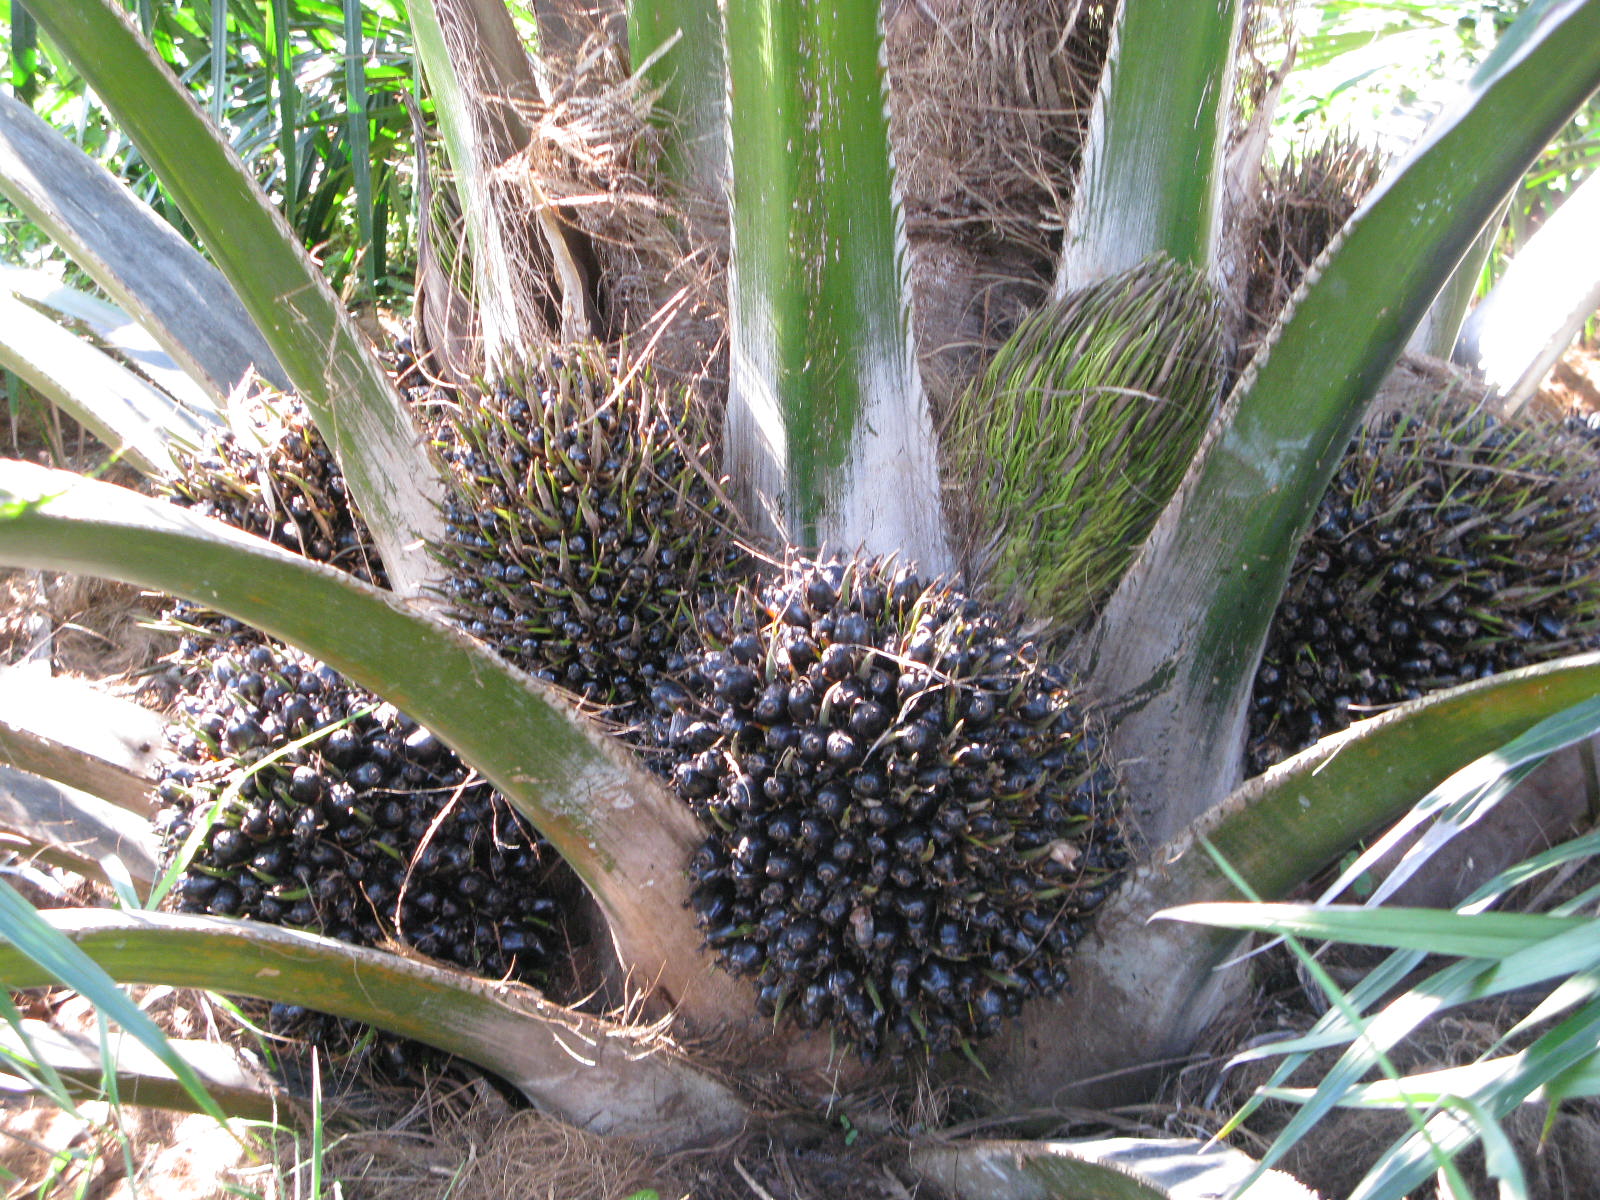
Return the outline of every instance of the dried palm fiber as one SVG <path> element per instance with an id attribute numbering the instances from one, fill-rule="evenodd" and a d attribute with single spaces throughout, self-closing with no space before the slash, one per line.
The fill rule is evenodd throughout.
<path id="1" fill-rule="evenodd" d="M 658 1158 L 630 1139 L 589 1133 L 550 1115 L 531 1109 L 508 1110 L 492 1101 L 467 1104 L 461 1096 L 424 1097 L 435 1111 L 420 1112 L 395 1131 L 365 1130 L 344 1134 L 328 1148 L 326 1173 L 345 1181 L 346 1193 L 367 1200 L 459 1200 L 463 1197 L 511 1196 L 531 1200 L 616 1200 L 643 1196 L 703 1197 L 704 1190 L 695 1186 L 694 1172 L 680 1161 Z"/>
<path id="2" fill-rule="evenodd" d="M 588 281 L 595 323 L 588 336 L 605 339 L 630 336 L 639 344 L 668 327 L 653 347 L 652 364 L 659 376 L 684 382 L 720 378 L 725 316 L 722 274 L 725 265 L 726 215 L 720 203 L 708 204 L 690 195 L 665 195 L 655 167 L 662 157 L 663 130 L 649 120 L 653 95 L 647 85 L 630 75 L 615 13 L 605 6 L 589 12 L 569 11 L 570 29 L 555 53 L 541 57 L 546 88 L 541 96 L 518 105 L 519 116 L 533 133 L 521 154 L 497 166 L 497 175 L 520 199 L 514 211 L 526 226 L 542 211 L 554 211 L 568 231 L 577 269 Z"/>
<path id="3" fill-rule="evenodd" d="M 1427 692 L 1600 645 L 1600 479 L 1591 445 L 1582 437 L 1537 419 L 1498 420 L 1479 409 L 1425 390 L 1398 406 L 1380 405 L 1358 433 L 1314 516 L 1271 628 L 1256 680 L 1250 724 L 1249 767 L 1253 774 L 1355 720 Z"/>
<path id="4" fill-rule="evenodd" d="M 1001 617 L 972 599 L 884 560 L 794 564 L 738 603 L 730 617 L 707 622 L 712 642 L 677 687 L 658 688 L 656 701 L 671 712 L 671 746 L 681 756 L 672 780 L 709 832 L 690 865 L 695 915 L 724 969 L 756 979 L 759 1011 L 813 1028 L 823 1025 L 868 1061 L 883 1053 L 942 1052 L 992 1034 L 1030 998 L 1056 993 L 1067 983 L 1071 949 L 1128 859 L 1121 837 L 1117 787 L 1094 727 L 1072 701 L 1073 682 Z"/>
<path id="5" fill-rule="evenodd" d="M 626 729 L 635 743 L 652 743 L 650 687 L 681 670 L 695 635 L 694 611 L 731 588 L 744 568 L 718 481 L 704 464 L 710 453 L 699 415 L 684 388 L 661 385 L 649 369 L 616 373 L 596 350 L 571 349 L 545 358 L 488 395 L 464 397 L 444 410 L 437 441 L 453 472 L 455 493 L 446 510 L 449 540 L 435 550 L 450 570 L 446 599 L 456 619 L 510 662 L 567 690 Z"/>
<path id="6" fill-rule="evenodd" d="M 1244 261 L 1247 272 L 1241 353 L 1245 358 L 1258 347 L 1301 282 L 1309 268 L 1351 216 L 1377 180 L 1382 165 L 1373 152 L 1347 135 L 1334 133 L 1319 143 L 1290 151 L 1283 161 L 1264 170 L 1260 199 L 1251 226 L 1245 233 L 1251 248 Z"/>
<path id="7" fill-rule="evenodd" d="M 1111 5 L 1073 0 L 1012 0 L 980 6 L 925 0 L 895 0 L 884 13 L 891 139 L 905 212 L 915 340 L 933 413 L 939 420 L 1020 320 L 1047 297 L 1083 135 L 1106 49 Z"/>
<path id="8" fill-rule="evenodd" d="M 1061 217 L 1076 169 L 1083 133 L 1105 54 L 1112 5 L 1071 0 L 1002 0 L 997 4 L 971 5 L 944 0 L 891 0 L 884 13 L 892 139 L 909 231 L 914 235 L 938 234 L 975 244 L 999 242 L 1029 247 L 1043 262 L 1051 259 L 1059 242 Z"/>
<path id="9" fill-rule="evenodd" d="M 1052 303 L 1027 320 L 974 385 L 947 429 L 945 441 L 951 493 L 965 496 L 969 506 L 968 550 L 977 574 L 1032 616 L 1061 628 L 1075 627 L 1091 614 L 1120 577 L 1187 467 L 1216 403 L 1222 376 L 1222 329 L 1215 301 L 1203 279 L 1169 261 L 1153 261 Z"/>

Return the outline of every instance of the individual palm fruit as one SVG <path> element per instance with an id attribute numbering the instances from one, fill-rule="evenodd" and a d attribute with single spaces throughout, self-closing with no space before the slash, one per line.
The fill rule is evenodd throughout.
<path id="1" fill-rule="evenodd" d="M 720 488 L 702 462 L 706 452 L 695 425 L 690 397 L 652 383 L 646 373 L 617 379 L 594 357 L 581 355 L 564 360 L 552 356 L 517 383 L 451 410 L 442 422 L 438 440 L 455 473 L 456 495 L 446 506 L 449 540 L 439 551 L 452 572 L 447 598 L 459 621 L 511 662 L 598 705 L 623 724 L 644 719 L 650 686 L 677 665 L 694 632 L 694 608 L 726 590 L 743 561 L 728 530 L 729 515 Z"/>
<path id="2" fill-rule="evenodd" d="M 1254 774 L 1355 720 L 1430 691 L 1600 645 L 1600 479 L 1584 444 L 1554 428 L 1507 422 L 1451 405 L 1427 414 L 1390 412 L 1359 432 L 1313 519 L 1272 626 L 1256 679 L 1250 723 L 1249 766 Z"/>
<path id="3" fill-rule="evenodd" d="M 179 911 L 248 918 L 307 930 L 363 946 L 399 945 L 487 975 L 538 981 L 549 968 L 561 875 L 560 861 L 505 801 L 422 726 L 298 651 L 274 644 L 230 620 L 205 616 L 206 627 L 191 624 L 177 656 L 188 686 L 170 734 L 174 750 L 157 788 L 164 806 L 158 817 L 170 855 L 181 856 L 182 868 L 173 895 Z"/>
<path id="4" fill-rule="evenodd" d="M 1071 629 L 1091 614 L 1119 579 L 1185 471 L 1216 404 L 1222 379 L 1222 328 L 1214 296 L 1201 277 L 1167 260 L 1154 260 L 1056 301 L 1028 319 L 999 352 L 959 412 L 946 437 L 951 476 L 962 494 L 971 495 L 971 537 L 977 557 L 990 557 L 985 574 L 999 593 L 1018 600 L 1032 617 Z"/>
<path id="5" fill-rule="evenodd" d="M 248 428 L 241 434 L 226 432 L 206 451 L 184 457 L 184 474 L 169 485 L 174 500 L 313 560 L 337 567 L 364 580 L 386 586 L 386 579 L 369 531 L 355 509 L 342 470 L 300 401 L 288 395 L 256 402 Z"/>
<path id="6" fill-rule="evenodd" d="M 725 969 L 755 981 L 763 1013 L 789 1015 L 809 1029 L 825 1024 L 867 1059 L 920 1044 L 935 1053 L 993 1033 L 1028 997 L 1053 993 L 1066 985 L 1069 951 L 1127 859 L 1118 821 L 1116 786 L 1093 729 L 1070 699 L 1071 681 L 983 606 L 947 588 L 925 585 L 913 570 L 878 561 L 797 564 L 747 600 L 741 616 L 707 619 L 719 647 L 703 654 L 679 685 L 658 685 L 654 700 L 670 718 L 670 741 L 680 760 L 672 778 L 710 832 L 690 866 L 694 914 Z"/>

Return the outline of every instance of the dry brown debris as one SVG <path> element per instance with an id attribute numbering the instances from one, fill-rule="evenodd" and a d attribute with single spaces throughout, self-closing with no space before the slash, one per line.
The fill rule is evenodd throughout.
<path id="1" fill-rule="evenodd" d="M 1254 228 L 1255 250 L 1246 263 L 1249 273 L 1245 297 L 1245 319 L 1241 341 L 1245 357 L 1258 346 L 1317 258 L 1335 237 L 1376 182 L 1382 164 L 1373 152 L 1351 139 L 1335 136 L 1318 145 L 1307 148 L 1265 171 Z"/>

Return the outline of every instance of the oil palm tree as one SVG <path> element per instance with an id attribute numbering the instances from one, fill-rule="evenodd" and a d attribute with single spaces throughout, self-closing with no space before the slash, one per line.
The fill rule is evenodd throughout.
<path id="1" fill-rule="evenodd" d="M 1600 82 L 1600 23 L 1597 0 L 1535 3 L 1425 140 L 1372 194 L 1315 269 L 1266 347 L 1238 377 L 1126 573 L 1072 649 L 1088 690 L 1108 713 L 1143 854 L 1075 958 L 1072 993 L 1031 1007 L 981 1054 L 992 1087 L 1017 1106 L 1127 1094 L 1140 1067 L 1181 1050 L 1227 994 L 1228 936 L 1146 923 L 1166 903 L 1235 896 L 1234 883 L 1196 849 L 1204 837 L 1263 895 L 1281 894 L 1481 751 L 1592 694 L 1600 667 L 1576 659 L 1456 690 L 1362 726 L 1240 787 L 1243 723 L 1256 661 L 1297 544 L 1371 395 L 1455 266 L 1531 159 Z M 493 782 L 575 868 L 603 910 L 621 964 L 696 1030 L 717 1029 L 802 1085 L 833 1058 L 827 1039 L 785 1029 L 774 1038 L 746 984 L 707 967 L 682 871 L 699 835 L 686 810 L 555 695 L 428 613 L 443 482 L 388 384 L 272 211 L 244 191 L 237 166 L 137 42 L 115 5 L 79 0 L 53 5 L 40 21 L 127 128 L 225 272 L 341 462 L 390 574 L 385 593 L 156 504 L 35 468 L 9 467 L 0 552 L 8 561 L 100 573 L 189 596 L 302 646 L 422 721 Z M 953 562 L 938 481 L 933 425 L 909 346 L 904 253 L 881 90 L 877 7 L 734 0 L 719 26 L 705 6 L 639 5 L 630 14 L 633 58 L 661 75 L 674 124 L 659 186 L 681 196 L 726 186 L 730 199 L 728 470 L 780 548 L 901 553 L 938 572 Z M 270 947 L 294 965 L 252 990 L 381 1023 L 501 1069 L 538 1101 L 603 1128 L 633 1127 L 670 1144 L 711 1136 L 743 1118 L 739 1097 L 683 1059 L 619 1056 L 605 1023 L 494 995 L 461 976 L 283 931 L 145 915 L 51 919 L 116 975 L 246 990 L 247 963 Z M 1112 25 L 1057 280 L 1064 296 L 1160 254 L 1228 288 L 1229 134 L 1242 4 L 1138 0 L 1120 8 L 1081 5 Z M 528 114 L 551 95 L 499 0 L 414 0 L 411 22 L 464 204 L 485 363 L 492 372 L 516 372 L 526 339 L 598 332 L 585 305 L 585 268 L 571 214 L 542 196 L 509 196 L 502 166 L 535 136 Z M 551 1071 L 551 1040 L 575 1021 L 607 1076 Z M 727 121 L 727 168 L 694 140 Z M 0 963 L 18 986 L 45 978 L 13 952 Z M 676 1098 L 651 1117 L 636 1098 L 669 1093 Z M 336 997 L 318 983 L 333 969 L 351 981 Z M 532 277 L 545 295 L 531 304 L 517 283 Z M 1078 1086 L 1117 1071 L 1114 1087 Z"/>

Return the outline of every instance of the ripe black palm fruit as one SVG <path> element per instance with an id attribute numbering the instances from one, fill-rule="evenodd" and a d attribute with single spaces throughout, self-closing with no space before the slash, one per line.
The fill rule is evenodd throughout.
<path id="1" fill-rule="evenodd" d="M 742 616 L 709 620 L 722 646 L 701 655 L 680 688 L 664 683 L 655 694 L 679 757 L 673 781 L 710 830 L 691 862 L 693 912 L 724 968 L 755 980 L 763 1013 L 791 1015 L 805 1028 L 825 1024 L 867 1059 L 921 1045 L 931 1054 L 991 1034 L 1029 998 L 1063 988 L 1070 949 L 1128 857 L 1119 831 L 1116 785 L 1062 672 L 1037 661 L 1034 648 L 978 603 L 882 561 L 796 565 L 748 602 Z"/>
<path id="2" fill-rule="evenodd" d="M 1600 645 L 1600 476 L 1580 441 L 1553 428 L 1503 422 L 1453 406 L 1428 417 L 1391 412 L 1359 433 L 1313 518 L 1274 621 L 1256 679 L 1250 723 L 1249 766 L 1255 774 L 1352 721 L 1433 690 Z"/>
<path id="3" fill-rule="evenodd" d="M 653 683 L 679 669 L 694 632 L 693 611 L 730 587 L 744 560 L 734 544 L 720 489 L 702 463 L 706 451 L 687 394 L 658 387 L 643 373 L 624 385 L 593 357 L 551 358 L 518 383 L 449 413 L 438 440 L 455 473 L 456 496 L 447 506 L 449 541 L 439 551 L 453 573 L 447 591 L 457 619 L 511 662 L 602 707 L 622 725 L 646 721 Z"/>
<path id="4" fill-rule="evenodd" d="M 169 735 L 173 750 L 157 788 L 163 807 L 157 818 L 170 856 L 185 852 L 196 829 L 202 830 L 172 894 L 178 911 L 248 918 L 307 930 L 366 947 L 398 942 L 420 953 L 492 976 L 539 982 L 549 971 L 565 876 L 559 860 L 498 793 L 476 777 L 426 729 L 296 650 L 272 644 L 234 621 L 191 613 L 178 664 L 189 685 Z M 326 1038 L 339 1026 L 325 1020 L 293 1031 Z"/>
<path id="5" fill-rule="evenodd" d="M 252 436 L 242 439 L 231 432 L 222 434 L 214 446 L 183 461 L 184 475 L 170 485 L 173 500 L 318 562 L 329 564 L 384 587 L 387 582 L 369 532 L 355 509 L 341 469 L 300 401 L 288 395 L 259 406 Z"/>

